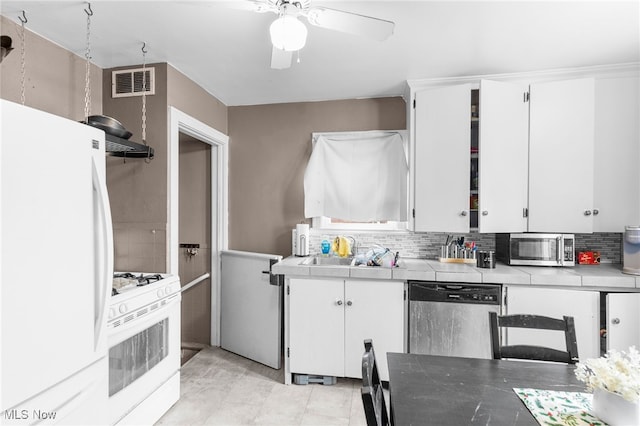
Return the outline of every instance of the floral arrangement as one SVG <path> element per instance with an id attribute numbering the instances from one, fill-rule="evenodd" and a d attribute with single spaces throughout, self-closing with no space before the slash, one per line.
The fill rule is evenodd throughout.
<path id="1" fill-rule="evenodd" d="M 603 357 L 594 359 L 588 359 L 583 363 L 578 363 L 576 366 L 575 374 L 578 379 L 587 384 L 588 390 L 601 389 L 618 394 L 630 402 L 640 402 L 640 354 L 636 348 L 632 345 L 627 352 L 611 350 Z"/>

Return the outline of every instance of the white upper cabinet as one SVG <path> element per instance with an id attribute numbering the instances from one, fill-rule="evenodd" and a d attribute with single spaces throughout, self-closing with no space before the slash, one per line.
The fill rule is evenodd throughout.
<path id="1" fill-rule="evenodd" d="M 594 232 L 623 232 L 625 225 L 640 225 L 640 127 L 639 123 L 640 111 L 640 79 L 636 77 L 615 78 L 597 79 L 595 89 L 596 102 L 595 109 L 595 125 L 594 214 L 596 209 L 599 213 L 594 216 Z"/>
<path id="2" fill-rule="evenodd" d="M 589 233 L 593 231 L 594 185 L 593 175 L 594 165 L 594 80 L 589 78 L 545 83 L 532 84 L 530 88 L 529 169 L 529 214 L 528 231 L 533 232 L 564 232 Z"/>
<path id="3" fill-rule="evenodd" d="M 527 86 L 483 80 L 480 84 L 479 105 L 479 123 L 472 123 L 471 112 L 471 85 L 467 84 L 427 90 L 416 92 L 415 123 L 415 188 L 414 204 L 415 208 L 414 231 L 469 232 L 471 226 L 477 226 L 480 232 L 521 232 L 526 230 L 527 220 L 524 211 L 527 206 L 528 148 L 528 105 L 523 98 Z M 471 125 L 478 125 L 478 152 L 471 152 Z M 477 169 L 477 193 L 470 170 L 474 155 L 478 160 L 473 164 Z M 478 211 L 470 210 L 470 198 L 478 198 Z"/>
<path id="4" fill-rule="evenodd" d="M 420 91 L 416 93 L 415 119 L 414 206 L 414 230 L 422 232 L 469 232 L 470 156 L 470 119 L 471 85 L 466 84 Z"/>
<path id="5" fill-rule="evenodd" d="M 526 232 L 527 220 L 524 211 L 527 205 L 528 153 L 528 105 L 523 97 L 527 87 L 508 83 L 483 80 L 480 82 L 479 105 L 479 164 L 478 171 L 479 231 L 488 233 L 497 232 Z"/>
<path id="6" fill-rule="evenodd" d="M 549 75 L 526 81 L 526 76 L 506 82 L 479 79 L 472 83 L 432 86 L 420 86 L 410 82 L 410 98 L 414 101 L 408 116 L 413 158 L 411 177 L 414 214 L 414 231 L 465 233 L 475 229 L 484 233 L 521 232 L 555 232 L 568 233 L 623 232 L 625 225 L 638 225 L 640 221 L 640 81 L 638 67 L 618 67 L 605 72 L 579 73 L 590 78 L 567 78 L 577 73 L 558 74 L 556 81 L 549 81 Z M 470 102 L 477 106 L 478 118 L 472 117 Z"/>

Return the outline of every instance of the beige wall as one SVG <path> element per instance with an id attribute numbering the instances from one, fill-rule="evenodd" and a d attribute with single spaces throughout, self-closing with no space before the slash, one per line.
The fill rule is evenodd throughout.
<path id="1" fill-rule="evenodd" d="M 311 151 L 311 132 L 406 129 L 406 110 L 404 99 L 398 98 L 387 98 L 233 107 L 229 108 L 230 160 L 229 173 L 229 245 L 231 249 L 286 255 L 291 255 L 291 229 L 304 220 L 303 176 Z"/>
<path id="2" fill-rule="evenodd" d="M 170 64 L 167 68 L 167 75 L 168 105 L 174 107 L 209 126 L 224 134 L 228 134 L 228 126 L 227 107 L 212 95 L 205 91 L 196 84 L 174 68 Z"/>
<path id="3" fill-rule="evenodd" d="M 84 119 L 85 97 L 85 82 L 86 62 L 84 58 L 64 49 L 29 31 L 28 22 L 25 28 L 25 105 L 70 119 L 79 121 Z M 0 97 L 21 104 L 21 26 L 0 15 L 0 26 L 2 34 L 11 37 L 14 50 L 0 63 Z M 91 82 L 91 114 L 98 114 L 102 113 L 102 71 L 93 64 L 90 68 Z"/>
<path id="4" fill-rule="evenodd" d="M 124 270 L 166 272 L 167 195 L 168 121 L 168 106 L 174 107 L 223 133 L 227 132 L 227 108 L 211 95 L 166 63 L 146 65 L 155 68 L 155 94 L 147 97 L 146 142 L 155 150 L 155 158 L 148 163 L 141 159 L 124 159 L 111 157 L 107 161 L 107 178 L 113 216 L 116 251 L 116 269 Z M 104 98 L 104 114 L 119 120 L 133 134 L 131 141 L 141 142 L 142 110 L 142 97 L 111 98 L 111 74 L 113 70 L 138 68 L 142 65 L 122 67 L 104 70 L 103 82 Z"/>
<path id="5" fill-rule="evenodd" d="M 114 231 L 115 255 L 115 270 L 129 271 L 166 272 L 167 191 L 167 91 L 166 64 L 150 64 L 155 70 L 155 94 L 146 97 L 146 143 L 154 149 L 155 155 L 154 159 L 147 163 L 144 159 L 126 159 L 115 157 L 107 157 L 107 184 L 110 198 Z M 106 69 L 103 78 L 103 113 L 120 121 L 133 135 L 130 140 L 142 144 L 142 97 L 111 98 L 111 76 L 113 69 Z M 137 68 L 138 66 L 116 68 L 119 69 Z"/>

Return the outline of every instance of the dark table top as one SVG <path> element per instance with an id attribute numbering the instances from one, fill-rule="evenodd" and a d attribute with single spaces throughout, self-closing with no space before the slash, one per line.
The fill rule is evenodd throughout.
<path id="1" fill-rule="evenodd" d="M 392 423 L 397 426 L 414 425 L 462 426 L 479 424 L 486 425 L 537 425 L 537 422 L 512 388 L 530 388 L 562 391 L 585 392 L 585 385 L 575 378 L 573 366 L 561 364 L 536 362 L 479 359 L 396 353 L 387 353 Z"/>

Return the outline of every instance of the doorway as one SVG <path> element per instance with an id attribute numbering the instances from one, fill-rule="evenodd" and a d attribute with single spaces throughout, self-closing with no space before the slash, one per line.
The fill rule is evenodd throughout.
<path id="1" fill-rule="evenodd" d="M 181 338 L 184 363 L 200 349 L 209 345 L 211 325 L 211 225 L 214 220 L 211 209 L 211 198 L 212 174 L 216 174 L 212 167 L 212 146 L 180 131 L 179 136 L 179 212 L 178 216 L 179 228 L 179 276 L 184 287 L 200 277 L 199 281 L 183 291 L 182 296 L 181 325 Z"/>
<path id="2" fill-rule="evenodd" d="M 228 203 L 227 184 L 228 180 L 228 136 L 172 107 L 169 112 L 170 133 L 168 162 L 169 178 L 169 222 L 167 236 L 168 263 L 167 272 L 180 276 L 183 294 L 182 312 L 182 341 L 193 346 L 219 345 L 220 252 L 228 247 L 227 229 L 228 225 L 227 207 Z"/>

